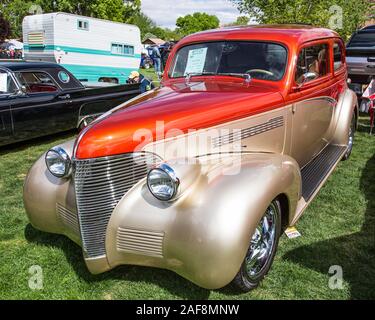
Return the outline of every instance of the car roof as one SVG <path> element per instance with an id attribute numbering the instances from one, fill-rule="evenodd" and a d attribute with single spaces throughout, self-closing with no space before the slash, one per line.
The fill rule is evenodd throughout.
<path id="1" fill-rule="evenodd" d="M 326 38 L 340 37 L 338 33 L 332 30 L 309 25 L 295 24 L 276 24 L 272 25 L 255 25 L 227 27 L 200 32 L 186 37 L 180 42 L 185 43 L 192 41 L 219 40 L 257 40 L 290 43 L 299 44 L 304 42 Z"/>
<path id="2" fill-rule="evenodd" d="M 360 31 L 375 31 L 375 24 L 371 25 L 370 25 L 363 27 L 365 28 L 360 29 Z"/>
<path id="3" fill-rule="evenodd" d="M 9 70 L 14 71 L 32 69 L 38 69 L 53 68 L 60 67 L 58 64 L 45 62 L 32 62 L 18 61 L 20 62 L 14 61 L 11 62 L 9 61 L 5 62 L 0 62 L 0 67 L 6 68 Z"/>

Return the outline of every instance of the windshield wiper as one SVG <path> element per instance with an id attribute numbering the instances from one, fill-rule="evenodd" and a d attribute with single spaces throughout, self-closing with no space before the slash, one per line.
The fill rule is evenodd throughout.
<path id="1" fill-rule="evenodd" d="M 185 80 L 187 83 L 190 82 L 191 77 L 196 76 L 214 75 L 216 74 L 213 72 L 202 72 L 200 73 L 186 73 Z"/>
<path id="2" fill-rule="evenodd" d="M 250 74 L 246 73 L 225 73 L 207 72 L 204 72 L 200 73 L 187 73 L 185 77 L 186 82 L 189 82 L 192 76 L 204 76 L 206 75 L 223 76 L 238 77 L 244 79 L 248 84 L 251 80 L 251 78 Z"/>
<path id="3" fill-rule="evenodd" d="M 246 73 L 216 73 L 216 75 L 223 76 L 237 77 L 245 79 L 246 82 L 250 82 L 251 81 L 251 77 L 250 74 Z"/>

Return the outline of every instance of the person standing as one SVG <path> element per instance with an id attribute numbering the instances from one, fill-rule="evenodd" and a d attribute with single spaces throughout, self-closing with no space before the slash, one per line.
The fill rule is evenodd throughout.
<path id="1" fill-rule="evenodd" d="M 154 46 L 152 50 L 152 52 L 154 64 L 155 71 L 158 77 L 162 76 L 161 75 L 161 55 L 158 46 Z"/>

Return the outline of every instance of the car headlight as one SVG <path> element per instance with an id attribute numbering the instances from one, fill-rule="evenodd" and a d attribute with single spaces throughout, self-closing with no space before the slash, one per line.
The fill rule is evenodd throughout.
<path id="1" fill-rule="evenodd" d="M 55 176 L 60 178 L 67 177 L 70 175 L 71 169 L 71 161 L 69 156 L 65 150 L 63 148 L 59 147 L 54 147 L 47 152 L 45 157 L 46 165 L 51 174 Z"/>
<path id="2" fill-rule="evenodd" d="M 168 201 L 172 199 L 176 196 L 180 182 L 174 171 L 168 164 L 164 163 L 149 171 L 147 178 L 147 184 L 150 191 L 156 198 L 162 201 Z"/>

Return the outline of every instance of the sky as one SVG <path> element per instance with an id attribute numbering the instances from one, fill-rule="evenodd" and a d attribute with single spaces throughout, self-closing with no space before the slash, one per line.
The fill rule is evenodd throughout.
<path id="1" fill-rule="evenodd" d="M 235 21 L 240 14 L 231 1 L 227 0 L 142 0 L 142 11 L 154 21 L 157 25 L 174 29 L 176 20 L 180 16 L 182 16 L 196 12 L 203 12 L 216 15 L 220 19 L 220 23 L 223 24 L 229 23 Z"/>

